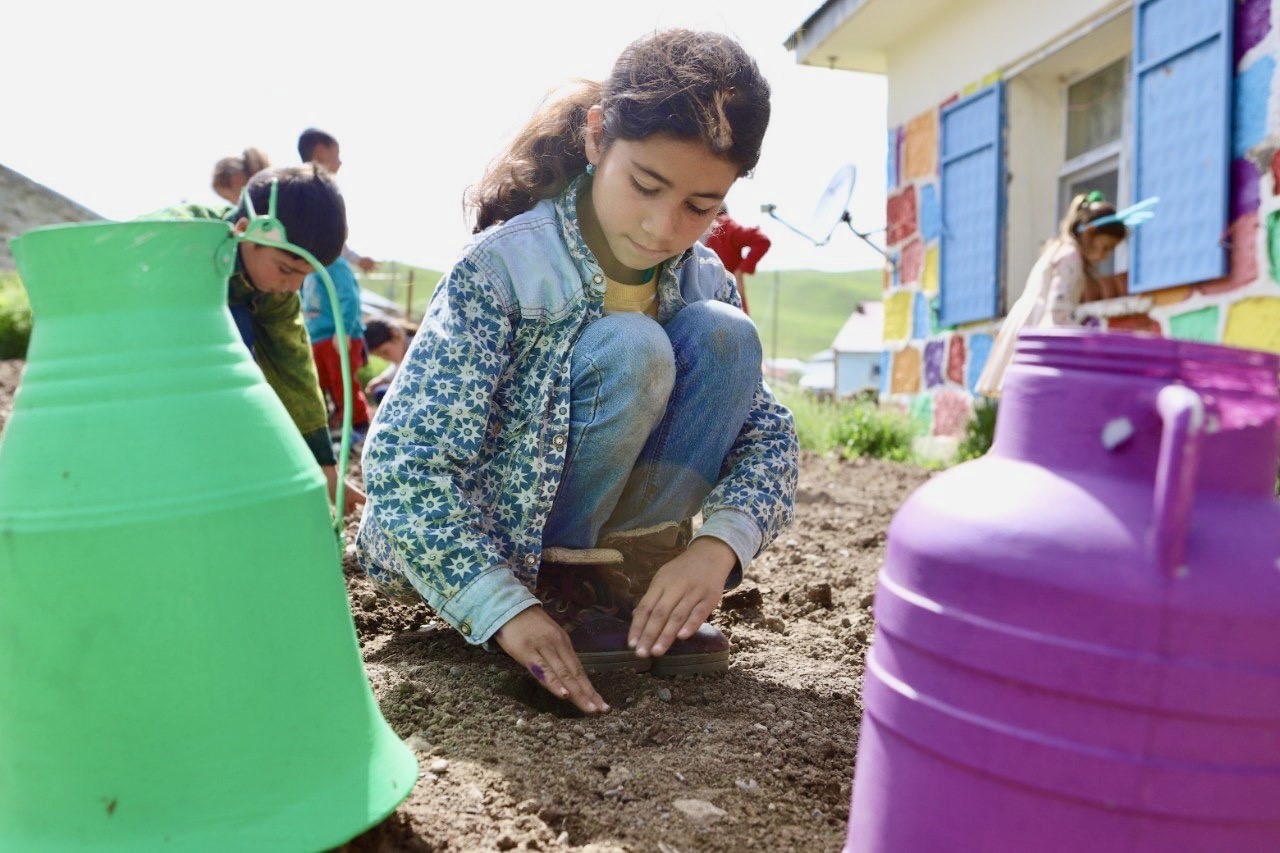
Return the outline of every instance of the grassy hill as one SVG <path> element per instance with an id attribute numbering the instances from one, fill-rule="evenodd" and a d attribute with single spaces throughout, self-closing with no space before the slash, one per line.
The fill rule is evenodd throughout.
<path id="1" fill-rule="evenodd" d="M 846 272 L 829 272 L 808 270 L 762 271 L 748 278 L 747 286 L 750 314 L 760 331 L 765 357 L 792 357 L 806 360 L 815 353 L 830 346 L 835 336 L 845 321 L 861 302 L 880 300 L 883 275 L 878 268 Z"/>
<path id="2" fill-rule="evenodd" d="M 419 319 L 426 307 L 434 289 L 441 276 L 438 271 L 388 261 L 382 263 L 370 274 L 359 272 L 358 277 L 361 288 L 389 299 L 404 309 L 409 293 L 409 283 L 411 275 L 413 284 L 411 308 L 414 321 Z"/>
<path id="3" fill-rule="evenodd" d="M 878 268 L 848 272 L 829 272 L 809 270 L 765 271 L 750 277 L 747 284 L 750 312 L 760 331 L 766 357 L 791 357 L 805 359 L 828 346 L 848 316 L 861 302 L 881 299 L 881 272 Z M 420 317 L 441 274 L 437 271 L 384 262 L 372 275 L 360 274 L 360 286 L 404 306 L 410 270 L 413 274 L 413 312 L 415 320 Z M 776 328 L 774 323 L 775 304 L 777 316 Z"/>

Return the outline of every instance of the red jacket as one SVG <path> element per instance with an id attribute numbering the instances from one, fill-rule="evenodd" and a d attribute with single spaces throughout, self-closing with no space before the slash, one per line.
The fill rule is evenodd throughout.
<path id="1" fill-rule="evenodd" d="M 771 241 L 760 229 L 741 225 L 725 214 L 721 214 L 716 217 L 716 228 L 704 243 L 718 254 L 728 272 L 735 273 L 753 274 L 759 261 L 771 246 Z"/>

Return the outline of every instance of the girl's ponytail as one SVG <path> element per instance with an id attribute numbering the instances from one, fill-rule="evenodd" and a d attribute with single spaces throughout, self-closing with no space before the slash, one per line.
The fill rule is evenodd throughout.
<path id="1" fill-rule="evenodd" d="M 601 100 L 602 84 L 581 79 L 568 91 L 550 96 L 502 154 L 491 162 L 480 182 L 471 190 L 468 200 L 477 212 L 472 233 L 478 233 L 493 224 L 504 221 L 533 207 L 538 201 L 555 196 L 587 166 L 584 136 L 588 109 Z"/>

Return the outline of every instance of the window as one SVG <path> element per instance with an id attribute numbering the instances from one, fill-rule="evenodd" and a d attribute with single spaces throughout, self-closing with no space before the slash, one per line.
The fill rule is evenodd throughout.
<path id="1" fill-rule="evenodd" d="M 1129 62 L 1126 57 L 1065 86 L 1065 159 L 1059 174 L 1057 217 L 1059 221 L 1065 216 L 1072 199 L 1079 194 L 1097 190 L 1119 208 L 1127 205 L 1126 122 L 1128 103 Z M 1123 243 L 1116 253 L 1097 268 L 1100 274 L 1109 275 L 1127 268 L 1127 256 Z"/>

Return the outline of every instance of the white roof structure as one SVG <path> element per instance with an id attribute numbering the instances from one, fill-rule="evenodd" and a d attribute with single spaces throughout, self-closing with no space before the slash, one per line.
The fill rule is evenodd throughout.
<path id="1" fill-rule="evenodd" d="M 883 350 L 883 331 L 884 319 L 883 302 L 862 302 L 845 322 L 833 341 L 832 348 L 836 353 L 878 353 Z"/>

